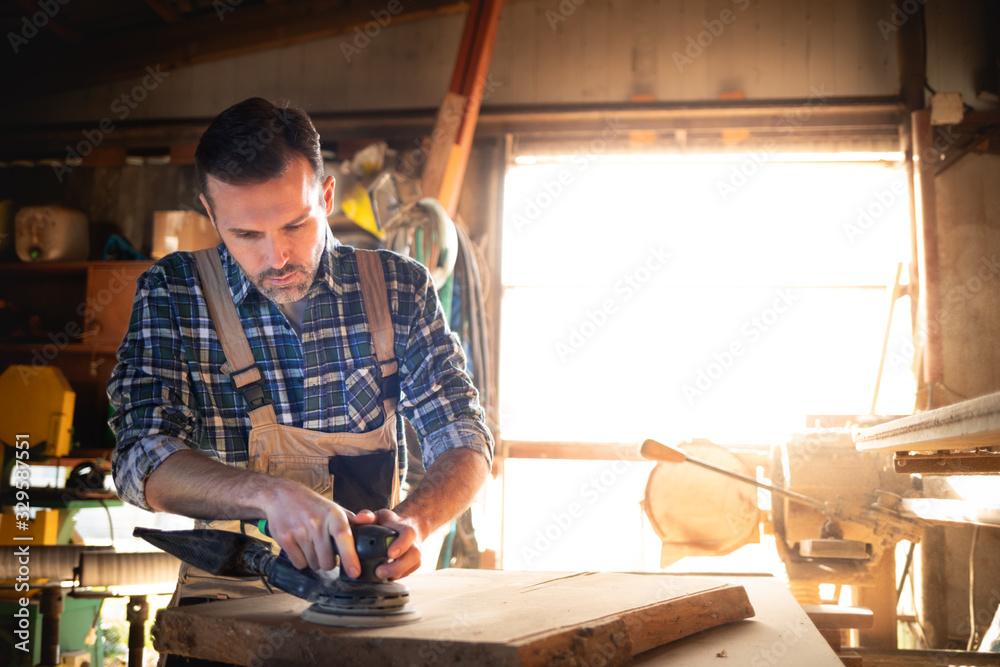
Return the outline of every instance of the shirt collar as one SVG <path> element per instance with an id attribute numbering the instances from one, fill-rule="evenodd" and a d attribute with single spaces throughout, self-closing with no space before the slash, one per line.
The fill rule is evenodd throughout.
<path id="1" fill-rule="evenodd" d="M 335 261 L 335 251 L 340 245 L 328 225 L 326 231 L 325 244 L 315 279 L 308 292 L 310 297 L 316 294 L 319 289 L 325 288 L 337 295 L 342 292 L 340 280 L 341 270 L 339 263 Z M 257 294 L 266 299 L 253 285 L 243 270 L 233 257 L 226 246 L 222 243 L 220 256 L 234 304 L 241 305 L 251 292 Z"/>

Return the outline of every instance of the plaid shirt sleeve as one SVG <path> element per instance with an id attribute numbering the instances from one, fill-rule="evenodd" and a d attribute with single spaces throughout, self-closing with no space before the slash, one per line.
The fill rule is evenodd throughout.
<path id="1" fill-rule="evenodd" d="M 112 456 L 112 471 L 117 490 L 124 500 L 151 511 L 145 498 L 144 485 L 150 473 L 171 454 L 179 450 L 194 448 L 198 438 L 198 420 L 191 406 L 193 400 L 184 352 L 173 327 L 177 319 L 172 310 L 162 271 L 155 266 L 139 279 L 129 327 L 118 352 L 118 360 L 108 386 L 109 401 L 114 409 L 110 424 L 116 435 L 117 445 Z"/>
<path id="2" fill-rule="evenodd" d="M 424 465 L 428 469 L 439 455 L 450 449 L 465 448 L 480 452 L 491 465 L 495 441 L 485 423 L 485 413 L 479 402 L 478 393 L 467 372 L 465 354 L 458 338 L 448 327 L 429 273 L 425 267 L 414 262 L 390 255 L 387 277 L 390 283 L 409 282 L 412 300 L 400 298 L 400 315 L 405 321 L 397 324 L 397 357 L 400 362 L 401 390 L 400 412 L 409 419 L 420 438 Z M 408 334 L 400 337 L 400 323 L 404 326 Z M 411 273 L 404 281 L 398 272 Z M 398 349 L 401 338 L 405 349 Z"/>

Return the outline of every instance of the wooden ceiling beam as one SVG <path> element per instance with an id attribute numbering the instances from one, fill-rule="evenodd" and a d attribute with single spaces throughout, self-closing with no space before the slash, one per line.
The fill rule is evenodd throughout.
<path id="1" fill-rule="evenodd" d="M 330 37 L 351 32 L 354 27 L 373 21 L 373 13 L 385 7 L 385 0 L 375 0 L 346 4 L 313 0 L 288 0 L 281 2 L 242 6 L 222 1 L 213 13 L 166 24 L 126 30 L 74 47 L 55 49 L 16 68 L 11 68 L 1 89 L 18 92 L 20 98 L 76 89 L 142 75 L 147 66 L 167 71 L 196 64 Z M 392 17 L 392 23 L 397 24 L 466 10 L 469 5 L 461 0 L 414 0 L 406 3 L 402 12 Z"/>

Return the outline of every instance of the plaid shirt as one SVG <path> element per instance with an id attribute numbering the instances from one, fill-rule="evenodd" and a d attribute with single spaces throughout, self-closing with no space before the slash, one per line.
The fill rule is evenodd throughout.
<path id="1" fill-rule="evenodd" d="M 247 467 L 250 424 L 243 401 L 220 366 L 226 361 L 198 281 L 192 252 L 178 252 L 164 257 L 139 278 L 129 329 L 118 351 L 118 361 L 107 388 L 114 413 L 109 421 L 118 441 L 112 457 L 113 476 L 120 497 L 147 510 L 144 481 L 170 454 L 188 447 L 237 468 Z M 279 424 L 326 432 L 369 432 L 383 425 L 385 417 L 379 394 L 379 373 L 364 311 L 354 248 L 341 245 L 329 234 L 314 283 L 309 290 L 301 341 L 277 306 L 255 289 L 224 246 L 219 246 L 222 263 L 239 314 Z M 472 448 L 492 460 L 493 443 L 476 390 L 465 371 L 465 356 L 457 337 L 449 331 L 429 275 L 423 266 L 398 254 L 381 250 L 395 335 L 395 355 L 399 363 L 401 396 L 397 414 L 401 466 L 406 459 L 401 417 L 409 419 L 421 440 L 424 464 L 429 467 L 441 452 L 458 447 Z"/>

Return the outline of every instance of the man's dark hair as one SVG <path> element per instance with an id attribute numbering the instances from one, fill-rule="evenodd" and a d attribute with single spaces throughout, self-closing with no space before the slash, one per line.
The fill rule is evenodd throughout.
<path id="1" fill-rule="evenodd" d="M 207 179 L 209 175 L 227 184 L 242 185 L 257 184 L 280 177 L 288 170 L 293 160 L 299 158 L 305 158 L 313 169 L 318 182 L 322 182 L 324 170 L 320 149 L 320 138 L 309 116 L 301 109 L 289 106 L 279 107 L 262 98 L 256 97 L 247 99 L 224 110 L 211 123 L 200 139 L 195 155 L 198 175 L 202 191 L 211 206 Z"/>

